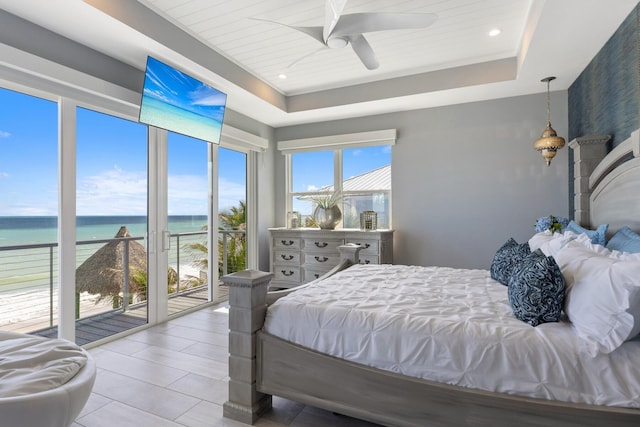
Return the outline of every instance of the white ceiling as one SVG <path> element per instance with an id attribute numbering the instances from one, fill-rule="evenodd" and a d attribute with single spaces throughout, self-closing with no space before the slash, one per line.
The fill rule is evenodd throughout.
<path id="1" fill-rule="evenodd" d="M 377 70 L 366 70 L 349 46 L 343 49 L 317 49 L 322 46 L 310 37 L 283 26 L 253 19 L 257 18 L 297 26 L 322 26 L 324 22 L 325 0 L 22 0 L 0 0 L 3 9 L 143 70 L 147 54 L 169 63 L 227 92 L 228 107 L 275 127 L 302 123 L 521 95 L 545 91 L 547 86 L 539 81 L 550 75 L 557 76 L 551 90 L 567 89 L 636 5 L 636 0 L 348 0 L 343 13 L 373 12 L 435 13 L 439 19 L 426 29 L 389 31 L 365 34 L 381 64 Z M 502 30 L 498 37 L 488 37 L 488 31 L 494 28 Z M 292 67 L 287 66 L 313 52 Z M 278 78 L 281 73 L 287 74 L 287 80 Z"/>

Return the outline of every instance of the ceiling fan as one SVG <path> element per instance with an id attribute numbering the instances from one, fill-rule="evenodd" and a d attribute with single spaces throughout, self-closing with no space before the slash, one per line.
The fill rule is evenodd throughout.
<path id="1" fill-rule="evenodd" d="M 424 28 L 434 23 L 437 19 L 437 15 L 429 13 L 357 13 L 341 15 L 347 0 L 327 0 L 325 7 L 325 19 L 324 26 L 292 26 L 276 22 L 268 21 L 305 33 L 324 45 L 321 49 L 326 48 L 336 49 L 345 47 L 350 44 L 356 54 L 367 69 L 372 70 L 378 68 L 379 62 L 372 48 L 363 34 L 377 31 Z M 289 67 L 303 59 L 318 51 L 314 51 L 290 64 Z"/>

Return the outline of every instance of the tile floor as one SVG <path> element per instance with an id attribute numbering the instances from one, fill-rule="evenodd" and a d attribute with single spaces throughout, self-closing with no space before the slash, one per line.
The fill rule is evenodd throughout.
<path id="1" fill-rule="evenodd" d="M 97 362 L 98 372 L 93 391 L 85 407 L 72 426 L 77 427 L 118 427 L 221 426 L 236 427 L 246 425 L 222 417 L 222 405 L 227 399 L 227 343 L 228 319 L 225 304 L 206 308 L 89 350 Z M 292 426 L 296 427 L 345 426 L 371 427 L 373 424 L 343 416 L 283 399 L 274 397 L 272 410 L 257 422 L 256 426 L 271 427 Z"/>

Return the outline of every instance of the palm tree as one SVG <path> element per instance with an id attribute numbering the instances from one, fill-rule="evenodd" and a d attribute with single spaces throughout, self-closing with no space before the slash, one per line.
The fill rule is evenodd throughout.
<path id="1" fill-rule="evenodd" d="M 226 250 L 227 252 L 228 272 L 232 272 L 239 271 L 246 268 L 246 233 L 228 233 Z M 226 211 L 220 212 L 218 216 L 220 226 L 218 230 L 229 230 L 246 231 L 246 201 L 239 201 L 239 206 L 235 206 Z M 207 242 L 200 242 L 190 243 L 185 246 L 193 252 L 197 252 L 202 255 L 194 260 L 193 264 L 201 270 L 207 271 L 208 267 L 208 249 Z M 222 256 L 225 250 L 224 245 L 223 238 L 218 237 L 218 271 L 220 276 L 224 274 L 223 267 L 223 260 Z M 194 277 L 190 279 L 194 282 L 202 282 L 201 278 Z M 206 225 L 202 229 L 204 230 L 208 229 Z"/>
<path id="2" fill-rule="evenodd" d="M 219 230 L 231 230 L 242 231 L 242 233 L 229 233 L 230 239 L 227 239 L 227 252 L 228 272 L 233 272 L 242 270 L 246 268 L 246 201 L 239 201 L 239 206 L 232 206 L 229 211 L 219 213 L 220 226 Z M 219 254 L 224 254 L 223 239 L 218 238 L 218 244 Z M 221 276 L 224 272 L 221 258 L 219 258 L 219 273 Z"/>

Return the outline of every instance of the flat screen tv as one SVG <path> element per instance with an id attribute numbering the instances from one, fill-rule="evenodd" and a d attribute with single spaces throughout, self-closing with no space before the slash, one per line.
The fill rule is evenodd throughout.
<path id="1" fill-rule="evenodd" d="M 139 122 L 203 140 L 218 144 L 220 140 L 222 126 L 226 102 L 226 94 L 156 59 L 149 56 L 147 60 L 139 117 Z"/>

